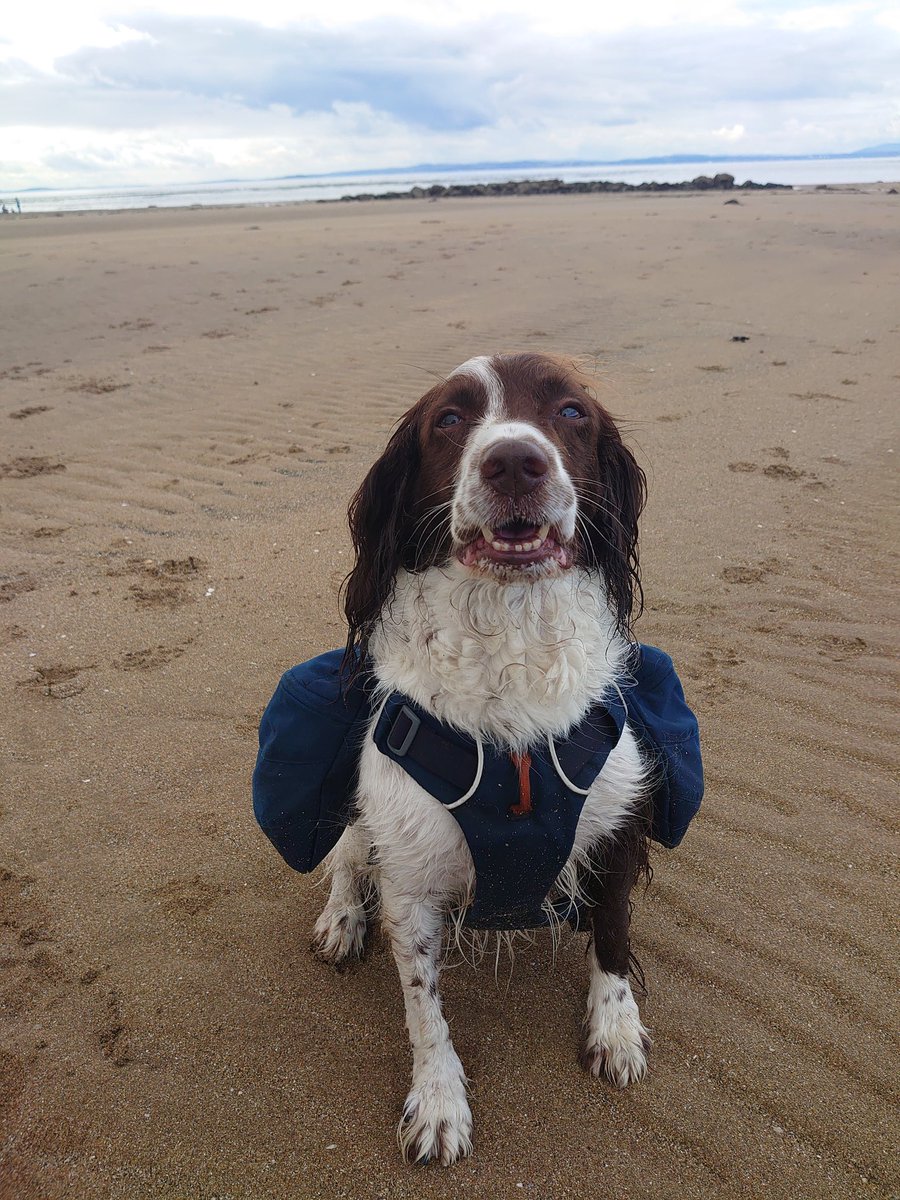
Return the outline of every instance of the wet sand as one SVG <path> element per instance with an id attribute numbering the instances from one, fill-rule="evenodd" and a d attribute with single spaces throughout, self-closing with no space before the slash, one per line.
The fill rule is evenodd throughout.
<path id="1" fill-rule="evenodd" d="M 0 221 L 3 334 L 0 349 L 0 756 L 0 1195 L 6 1200 L 382 1197 L 884 1197 L 896 1191 L 896 752 L 896 614 L 891 485 L 900 371 L 900 207 L 885 185 L 854 192 L 720 195 L 546 197 L 43 217 Z M 473 353 L 541 348 L 592 357 L 602 400 L 625 421 L 651 484 L 642 537 L 647 607 L 637 634 L 672 653 L 702 724 L 709 790 L 701 813 L 679 851 L 654 853 L 655 881 L 636 901 L 633 939 L 650 989 L 641 1010 L 656 1039 L 648 1081 L 621 1094 L 582 1075 L 575 1054 L 586 989 L 583 939 L 569 939 L 555 959 L 541 937 L 495 983 L 492 965 L 448 971 L 443 989 L 457 1047 L 473 1082 L 476 1155 L 450 1171 L 401 1165 L 393 1136 L 410 1069 L 399 986 L 383 940 L 357 969 L 338 975 L 312 960 L 306 947 L 323 892 L 284 866 L 253 824 L 249 794 L 257 720 L 283 669 L 343 640 L 337 588 L 349 565 L 345 505 L 398 415 L 439 376 Z"/>

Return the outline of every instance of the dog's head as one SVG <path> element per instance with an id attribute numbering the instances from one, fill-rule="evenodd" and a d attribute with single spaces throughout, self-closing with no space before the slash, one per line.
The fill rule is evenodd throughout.
<path id="1" fill-rule="evenodd" d="M 373 465 L 350 504 L 349 519 L 357 560 L 345 586 L 345 609 L 349 625 L 348 649 L 364 652 L 372 628 L 392 592 L 398 569 L 417 571 L 455 559 L 470 573 L 509 582 L 553 576 L 576 567 L 600 575 L 617 627 L 627 635 L 640 586 L 637 549 L 638 519 L 645 499 L 645 477 L 610 416 L 592 394 L 588 380 L 570 362 L 545 355 L 513 354 L 472 358 L 427 392 L 402 418 L 381 458 Z"/>

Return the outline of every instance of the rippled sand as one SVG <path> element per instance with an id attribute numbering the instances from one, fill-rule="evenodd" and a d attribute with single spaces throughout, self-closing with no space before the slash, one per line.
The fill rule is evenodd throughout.
<path id="1" fill-rule="evenodd" d="M 899 198 L 869 184 L 862 193 L 751 195 L 600 196 L 45 217 L 0 221 L 4 321 L 0 360 L 0 751 L 6 761 L 0 820 L 0 1192 L 9 1199 L 403 1197 L 869 1197 L 889 1195 L 896 1181 L 896 805 L 890 732 L 896 727 L 890 491 L 900 362 Z M 625 421 L 651 482 L 643 543 L 647 606 L 638 634 L 672 652 L 703 726 L 708 797 L 681 850 L 655 853 L 653 887 L 636 901 L 634 939 L 650 991 L 641 1008 L 655 1038 L 651 1077 L 625 1094 L 588 1080 L 577 1068 L 576 1046 L 586 987 L 582 940 L 570 939 L 554 961 L 543 938 L 519 953 L 508 987 L 490 964 L 446 973 L 446 1008 L 473 1087 L 477 1154 L 450 1172 L 401 1166 L 393 1139 L 409 1066 L 399 987 L 383 940 L 354 972 L 333 975 L 305 949 L 322 891 L 284 866 L 253 825 L 248 794 L 257 719 L 283 668 L 343 640 L 336 590 L 349 565 L 345 504 L 397 416 L 438 376 L 472 354 L 521 347 L 594 356 L 602 399 Z"/>

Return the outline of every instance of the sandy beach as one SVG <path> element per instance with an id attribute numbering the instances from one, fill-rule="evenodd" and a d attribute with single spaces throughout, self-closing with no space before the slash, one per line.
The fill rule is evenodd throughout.
<path id="1" fill-rule="evenodd" d="M 0 673 L 0 1197 L 4 1200 L 315 1200 L 326 1197 L 741 1198 L 885 1197 L 897 1194 L 896 743 L 896 533 L 891 492 L 900 373 L 900 199 L 884 185 L 824 192 L 535 197 L 3 218 L 0 222 Z M 655 850 L 653 886 L 637 896 L 633 940 L 648 982 L 642 1013 L 655 1038 L 649 1079 L 621 1094 L 582 1075 L 575 1054 L 586 989 L 583 938 L 570 937 L 555 958 L 542 937 L 507 964 L 448 970 L 443 990 L 456 1045 L 473 1083 L 476 1155 L 451 1170 L 403 1166 L 393 1136 L 410 1069 L 399 984 L 384 940 L 352 971 L 335 975 L 306 949 L 323 891 L 282 864 L 254 824 L 249 797 L 258 719 L 283 669 L 344 640 L 337 590 L 349 566 L 346 503 L 398 416 L 440 375 L 471 355 L 520 348 L 589 356 L 601 399 L 625 424 L 650 481 L 642 539 L 646 606 L 637 634 L 672 653 L 702 725 L 708 797 L 680 850 Z"/>

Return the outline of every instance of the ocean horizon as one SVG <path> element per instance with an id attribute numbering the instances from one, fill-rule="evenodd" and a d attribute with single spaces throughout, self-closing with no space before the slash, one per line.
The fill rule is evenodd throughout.
<path id="1" fill-rule="evenodd" d="M 434 166 L 351 172 L 344 175 L 316 175 L 153 185 L 114 185 L 63 189 L 45 188 L 0 194 L 0 199 L 10 208 L 18 197 L 23 214 L 162 208 L 235 206 L 246 205 L 265 206 L 339 199 L 364 193 L 376 195 L 438 184 L 476 184 L 534 179 L 558 178 L 567 183 L 600 180 L 633 184 L 688 181 L 699 175 L 732 174 L 738 184 L 747 180 L 796 186 L 845 185 L 900 181 L 900 157 L 874 157 L 771 159 L 685 159 L 673 162 L 545 164 L 453 167 Z"/>

